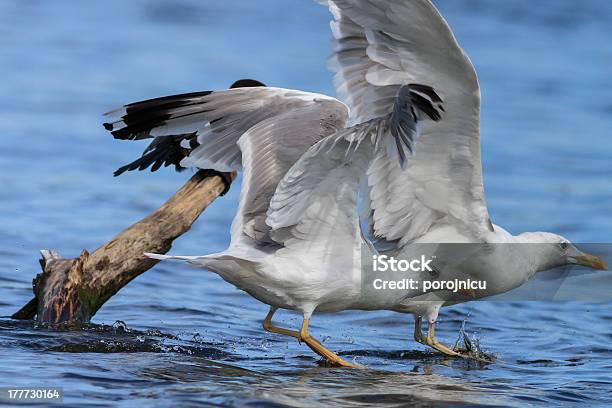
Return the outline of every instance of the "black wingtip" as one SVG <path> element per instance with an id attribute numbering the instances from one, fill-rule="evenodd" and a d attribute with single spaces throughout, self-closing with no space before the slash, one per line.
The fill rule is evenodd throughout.
<path id="1" fill-rule="evenodd" d="M 111 123 L 103 123 L 104 128 L 108 131 L 112 131 L 113 129 L 113 124 Z"/>
<path id="2" fill-rule="evenodd" d="M 416 84 L 409 84 L 408 89 L 412 104 L 421 111 L 425 113 L 431 120 L 438 121 L 442 118 L 440 111 L 444 112 L 443 104 L 442 100 L 432 87 L 426 85 Z M 438 106 L 433 106 L 435 102 Z"/>
<path id="3" fill-rule="evenodd" d="M 424 94 L 430 98 L 434 103 L 443 103 L 443 101 L 433 88 L 430 86 L 419 84 L 418 84 L 413 83 L 408 85 L 412 90 L 423 93 Z"/>
<path id="4" fill-rule="evenodd" d="M 149 167 L 152 173 L 163 167 L 167 167 L 173 165 L 178 172 L 184 169 L 180 164 L 181 160 L 188 155 L 190 151 L 198 147 L 196 132 L 187 134 L 163 136 L 156 137 L 143 152 L 142 156 L 130 163 L 117 169 L 114 173 L 115 178 L 116 177 L 128 171 L 142 171 Z M 186 140 L 189 141 L 189 148 L 182 147 L 181 143 Z"/>
<path id="5" fill-rule="evenodd" d="M 259 81 L 251 79 L 242 79 L 235 81 L 230 87 L 230 89 L 236 88 L 249 87 L 265 87 L 266 85 Z"/>
<path id="6" fill-rule="evenodd" d="M 123 166 L 114 171 L 113 176 L 116 177 L 120 176 L 122 174 L 128 170 L 128 166 Z"/>

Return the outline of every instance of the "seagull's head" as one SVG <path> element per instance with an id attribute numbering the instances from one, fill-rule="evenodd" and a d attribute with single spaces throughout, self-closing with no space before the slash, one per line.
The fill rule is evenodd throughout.
<path id="1" fill-rule="evenodd" d="M 566 238 L 560 235 L 546 232 L 536 232 L 534 233 L 527 233 L 521 234 L 523 241 L 533 245 L 533 250 L 539 259 L 538 266 L 538 270 L 542 271 L 557 267 L 569 265 L 579 265 L 598 270 L 608 270 L 608 265 L 604 260 L 597 256 L 580 251 L 575 245 Z"/>

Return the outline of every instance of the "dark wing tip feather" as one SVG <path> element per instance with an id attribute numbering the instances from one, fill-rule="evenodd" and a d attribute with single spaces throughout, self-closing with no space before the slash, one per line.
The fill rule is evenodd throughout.
<path id="1" fill-rule="evenodd" d="M 197 114 L 202 112 L 204 107 L 200 110 L 192 110 L 182 114 L 180 109 L 197 105 L 204 105 L 200 98 L 211 94 L 213 91 L 201 91 L 181 94 L 150 99 L 125 105 L 125 114 L 120 118 L 125 126 L 118 129 L 111 123 L 103 123 L 106 130 L 110 131 L 115 139 L 126 140 L 139 140 L 151 137 L 150 133 L 152 129 L 166 124 L 170 120 Z"/>
<path id="2" fill-rule="evenodd" d="M 145 150 L 142 156 L 134 161 L 126 165 L 121 167 L 114 172 L 114 176 L 118 176 L 127 171 L 137 170 L 141 171 L 151 166 L 151 172 L 156 171 L 163 166 L 167 167 L 174 164 L 176 170 L 180 172 L 185 169 L 180 164 L 181 160 L 194 148 L 198 146 L 196 133 L 190 133 L 190 134 L 170 136 L 164 136 L 155 138 Z M 183 140 L 188 140 L 191 148 L 186 148 L 180 145 Z"/>
<path id="3" fill-rule="evenodd" d="M 432 87 L 426 85 L 418 84 L 408 84 L 409 88 L 412 90 L 423 93 L 424 94 L 430 98 L 434 103 L 443 103 L 442 99 L 439 96 Z"/>
<path id="4" fill-rule="evenodd" d="M 130 126 L 113 131 L 111 131 L 112 136 L 116 139 L 121 140 L 140 140 L 144 139 L 151 138 L 150 131 L 157 126 L 146 125 L 141 126 Z M 159 125 L 164 124 L 163 122 Z"/>
<path id="5" fill-rule="evenodd" d="M 103 123 L 106 130 L 110 131 L 115 139 L 128 140 L 138 140 L 150 137 L 150 133 L 153 128 L 164 125 L 173 118 L 180 117 L 173 113 L 185 107 L 202 104 L 201 98 L 210 95 L 214 91 L 201 91 L 161 97 L 132 103 L 125 105 L 125 115 L 121 117 L 126 126 L 116 130 L 115 131 L 112 123 Z M 232 84 L 230 88 L 249 87 L 256 87 L 265 86 L 262 82 L 251 79 L 240 79 Z M 203 111 L 203 109 L 185 114 L 184 116 L 194 115 Z"/>
<path id="6" fill-rule="evenodd" d="M 186 116 L 194 115 L 204 112 L 204 104 L 200 98 L 210 95 L 214 91 L 200 91 L 195 92 L 166 96 L 145 100 L 128 104 L 124 106 L 125 112 L 121 119 L 125 125 L 118 130 L 112 123 L 103 123 L 104 128 L 112 134 L 115 139 L 128 140 L 137 140 L 149 138 L 151 130 L 157 127 L 165 125 L 170 120 Z M 246 87 L 259 87 L 265 85 L 259 81 L 251 79 L 241 79 L 232 83 L 231 88 Z M 182 108 L 190 107 L 195 105 L 202 105 L 202 110 L 193 109 L 182 115 L 180 113 Z"/>
<path id="7" fill-rule="evenodd" d="M 166 96 L 154 98 L 132 103 L 125 105 L 126 110 L 128 110 L 128 114 L 131 107 L 134 110 L 140 110 L 163 106 L 169 103 L 171 104 L 189 99 L 197 98 L 209 95 L 213 91 L 199 91 L 197 92 L 192 92 Z"/>
<path id="8" fill-rule="evenodd" d="M 414 154 L 414 149 L 413 144 L 417 136 L 417 125 L 419 121 L 423 119 L 422 115 L 417 114 L 417 111 L 423 113 L 433 121 L 439 121 L 442 117 L 440 111 L 444 112 L 442 105 L 442 100 L 432 87 L 426 85 L 416 84 L 411 84 L 401 87 L 396 97 L 394 108 L 390 118 L 391 124 L 390 131 L 395 140 L 398 152 L 401 167 L 404 168 L 407 162 L 407 153 Z"/>
<path id="9" fill-rule="evenodd" d="M 124 106 L 125 112 L 120 120 L 126 125 L 117 129 L 114 123 L 107 122 L 103 124 L 104 128 L 112 134 L 115 139 L 126 140 L 138 140 L 151 138 L 151 130 L 166 123 L 171 120 L 204 112 L 204 103 L 200 98 L 210 95 L 214 91 L 201 91 L 155 98 L 128 104 Z M 180 165 L 180 161 L 199 145 L 194 133 L 179 135 L 166 135 L 153 138 L 152 142 L 138 159 L 126 165 L 119 168 L 114 172 L 114 176 L 118 176 L 128 171 L 137 170 L 141 171 L 151 166 L 152 173 L 162 167 L 174 165 L 177 171 L 185 170 Z M 230 88 L 253 87 L 266 87 L 262 82 L 251 79 L 240 79 L 232 84 Z M 187 113 L 182 115 L 178 112 L 181 108 L 194 106 L 192 105 L 202 105 L 202 109 Z M 180 145 L 183 140 L 189 140 L 189 148 L 185 148 Z M 109 115 L 116 112 L 112 111 Z"/>
<path id="10" fill-rule="evenodd" d="M 421 94 L 411 91 L 410 94 L 412 104 L 418 109 L 423 112 L 431 119 L 435 121 L 438 121 L 442 118 L 440 113 L 433 104 L 431 100 L 424 97 Z"/>

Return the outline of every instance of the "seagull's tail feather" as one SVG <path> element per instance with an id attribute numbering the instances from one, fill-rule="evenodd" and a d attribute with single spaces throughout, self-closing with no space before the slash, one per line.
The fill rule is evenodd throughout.
<path id="1" fill-rule="evenodd" d="M 191 264 L 199 266 L 205 266 L 208 262 L 220 259 L 222 254 L 214 254 L 203 256 L 174 256 L 152 253 L 144 253 L 144 255 L 150 258 L 158 260 L 177 260 L 184 261 Z"/>
<path id="2" fill-rule="evenodd" d="M 160 254 L 152 253 L 145 252 L 144 255 L 150 258 L 158 260 L 164 260 L 175 259 L 186 260 L 191 257 L 181 256 L 172 256 Z"/>
<path id="3" fill-rule="evenodd" d="M 146 257 L 159 260 L 177 260 L 182 261 L 197 267 L 206 269 L 219 275 L 224 279 L 233 284 L 236 278 L 242 275 L 247 271 L 253 269 L 257 263 L 256 259 L 246 254 L 223 252 L 202 256 L 173 256 L 150 253 L 145 253 Z"/>

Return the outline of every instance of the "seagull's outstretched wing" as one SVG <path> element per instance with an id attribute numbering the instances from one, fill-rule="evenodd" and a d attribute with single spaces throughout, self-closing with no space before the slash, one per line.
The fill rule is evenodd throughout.
<path id="1" fill-rule="evenodd" d="M 180 162 L 198 146 L 198 131 L 176 134 L 181 132 L 178 123 L 178 118 L 187 118 L 191 116 L 188 110 L 198 105 L 199 99 L 203 96 L 209 95 L 213 91 L 203 91 L 162 97 L 129 104 L 106 114 L 111 121 L 104 124 L 105 128 L 111 132 L 115 138 L 136 140 L 146 138 L 153 138 L 153 140 L 147 147 L 139 158 L 117 169 L 113 175 L 118 176 L 127 171 L 150 169 L 153 173 L 163 166 L 167 167 L 173 165 L 178 172 L 185 169 Z M 251 79 L 241 79 L 233 83 L 229 88 L 265 87 L 264 83 Z M 155 128 L 170 124 L 163 132 L 163 136 L 152 136 Z M 191 118 L 194 126 L 201 126 L 205 124 L 196 116 Z"/>
<path id="2" fill-rule="evenodd" d="M 107 113 L 109 120 L 104 126 L 115 138 L 125 140 L 135 140 L 154 138 L 153 143 L 149 146 L 140 159 L 118 170 L 117 174 L 127 170 L 142 169 L 152 165 L 153 171 L 163 165 L 173 164 L 179 168 L 213 169 L 219 171 L 239 171 L 242 166 L 242 157 L 237 145 L 238 139 L 249 129 L 261 122 L 288 112 L 308 106 L 318 99 L 331 99 L 323 95 L 272 87 L 246 87 L 249 83 L 239 82 L 240 87 L 227 90 L 198 92 L 164 97 L 133 103 Z"/>
<path id="3" fill-rule="evenodd" d="M 154 137 L 154 142 L 140 159 L 128 166 L 135 168 L 145 168 L 153 162 L 153 170 L 165 163 L 177 164 L 182 168 L 191 167 L 221 171 L 244 171 L 238 211 L 232 225 L 232 246 L 239 244 L 244 239 L 250 239 L 256 244 L 277 244 L 268 237 L 269 227 L 265 223 L 266 212 L 271 198 L 280 180 L 305 151 L 323 138 L 345 127 L 348 116 L 348 108 L 342 102 L 324 95 L 272 87 L 242 87 L 222 91 L 203 92 L 159 98 L 127 105 L 108 114 L 115 120 L 104 125 L 116 138 L 132 140 Z"/>
<path id="4" fill-rule="evenodd" d="M 434 88 L 444 104 L 443 120 L 423 122 L 413 156 L 402 171 L 396 160 L 384 155 L 374 157 L 368 170 L 369 204 L 368 214 L 371 232 L 376 239 L 404 244 L 421 236 L 436 223 L 447 222 L 467 228 L 473 236 L 480 236 L 492 229 L 485 202 L 481 171 L 479 129 L 480 93 L 474 68 L 454 37 L 446 22 L 429 0 L 328 0 L 327 3 L 334 18 L 331 24 L 335 51 L 327 63 L 335 73 L 335 83 L 338 95 L 350 107 L 352 123 L 360 123 L 392 112 L 394 98 L 401 85 L 411 83 L 427 84 Z"/>
<path id="5" fill-rule="evenodd" d="M 331 248 L 337 245 L 360 245 L 358 237 L 360 233 L 357 199 L 360 181 L 375 157 L 386 157 L 400 168 L 414 148 L 422 124 L 440 120 L 442 107 L 434 90 L 424 85 L 413 84 L 400 87 L 391 113 L 342 130 L 320 141 L 301 156 L 280 182 L 270 203 L 265 224 L 271 227 L 270 237 L 285 246 L 298 245 L 322 246 L 332 253 Z"/>
<path id="6" fill-rule="evenodd" d="M 248 130 L 240 137 L 238 144 L 242 153 L 243 180 L 238 211 L 232 226 L 232 246 L 239 242 L 245 237 L 259 244 L 277 243 L 269 237 L 270 228 L 265 221 L 270 201 L 280 181 L 295 162 L 312 146 L 326 137 L 345 127 L 348 116 L 347 106 L 335 99 L 315 94 L 300 93 L 300 105 L 272 117 L 263 120 Z"/>

